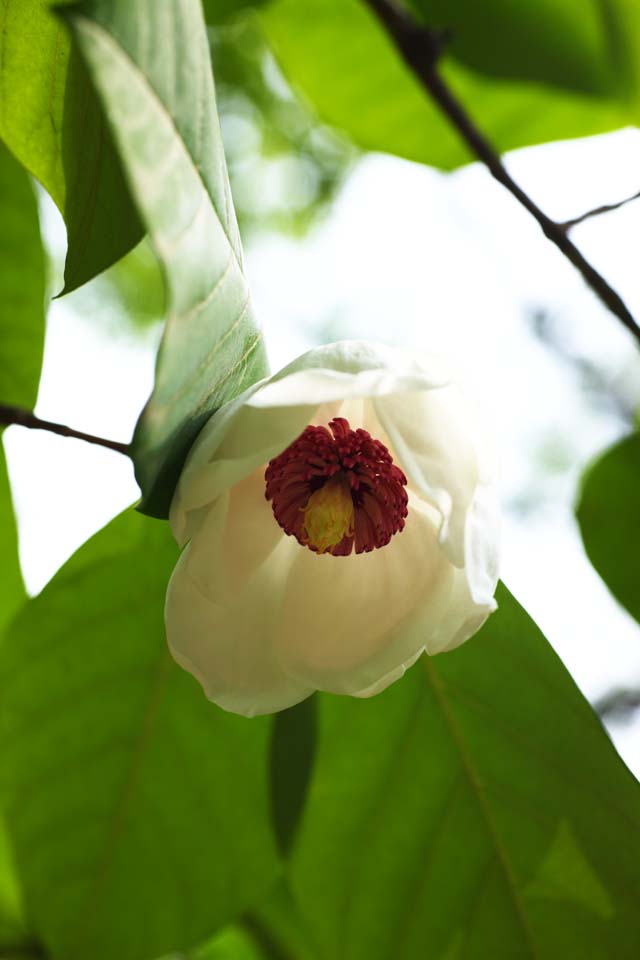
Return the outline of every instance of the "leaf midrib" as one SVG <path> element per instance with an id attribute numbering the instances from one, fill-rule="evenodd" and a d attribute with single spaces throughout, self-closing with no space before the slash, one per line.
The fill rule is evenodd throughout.
<path id="1" fill-rule="evenodd" d="M 97 865 L 95 876 L 86 894 L 85 908 L 80 918 L 75 934 L 70 937 L 69 946 L 70 955 L 81 957 L 98 910 L 100 900 L 107 882 L 114 862 L 120 839 L 126 826 L 128 812 L 135 797 L 135 793 L 141 769 L 146 758 L 166 689 L 172 662 L 167 648 L 162 646 L 155 675 L 151 684 L 140 722 L 140 732 L 131 754 L 131 760 L 118 795 L 115 799 L 110 826 L 104 840 L 102 861 Z"/>
<path id="2" fill-rule="evenodd" d="M 515 874 L 506 848 L 503 843 L 480 778 L 475 768 L 472 757 L 466 745 L 462 731 L 448 702 L 443 682 L 426 654 L 421 659 L 427 680 L 438 704 L 452 740 L 457 748 L 463 770 L 478 806 L 507 887 L 515 914 L 522 930 L 528 951 L 533 960 L 543 960 L 540 953 L 522 901 Z"/>

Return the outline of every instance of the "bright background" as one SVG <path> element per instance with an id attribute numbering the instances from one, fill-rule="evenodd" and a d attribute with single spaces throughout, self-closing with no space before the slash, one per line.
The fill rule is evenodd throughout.
<path id="1" fill-rule="evenodd" d="M 592 457 L 629 430 L 640 403 L 640 357 L 629 335 L 591 294 L 573 268 L 544 237 L 531 217 L 476 163 L 448 176 L 389 156 L 369 155 L 355 162 L 329 211 L 306 235 L 296 238 L 270 230 L 252 231 L 247 248 L 247 271 L 275 369 L 315 343 L 346 337 L 367 337 L 448 356 L 486 419 L 499 455 L 505 520 L 502 577 L 538 623 L 591 701 L 616 687 L 640 685 L 640 637 L 637 624 L 618 606 L 586 559 L 572 513 L 581 471 Z M 151 387 L 159 324 L 131 325 L 122 302 L 100 278 L 84 290 L 51 304 L 37 414 L 95 434 L 127 441 Z M 139 495 L 129 460 L 107 450 L 44 433 L 9 428 L 5 441 L 19 525 L 21 558 L 28 589 L 36 593 L 80 544 Z M 637 191 L 640 166 L 640 132 L 628 130 L 604 136 L 525 149 L 509 155 L 506 163 L 516 179 L 553 218 L 564 219 Z M 633 313 L 640 316 L 636 237 L 640 223 L 639 201 L 577 227 L 572 235 L 585 254 L 622 295 Z M 65 246 L 64 226 L 52 204 L 42 196 L 42 223 L 52 263 L 52 290 L 59 290 Z M 617 747 L 636 774 L 640 774 L 640 723 L 626 722 L 610 726 Z M 259 199 L 268 206 L 269 192 L 283 189 L 277 178 L 265 177 Z"/>

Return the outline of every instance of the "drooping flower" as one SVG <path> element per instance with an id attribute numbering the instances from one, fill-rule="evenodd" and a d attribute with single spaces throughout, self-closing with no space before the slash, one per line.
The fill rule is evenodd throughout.
<path id="1" fill-rule="evenodd" d="M 176 539 L 184 549 L 169 584 L 165 613 L 169 645 L 175 659 L 198 679 L 209 698 L 228 710 L 247 715 L 273 712 L 295 704 L 317 689 L 362 697 L 374 695 L 400 676 L 424 651 L 430 655 L 455 648 L 476 632 L 495 606 L 498 546 L 497 510 L 482 440 L 467 402 L 439 362 L 364 342 L 348 341 L 312 350 L 273 376 L 254 385 L 215 414 L 200 433 L 186 463 L 172 503 L 170 521 Z"/>

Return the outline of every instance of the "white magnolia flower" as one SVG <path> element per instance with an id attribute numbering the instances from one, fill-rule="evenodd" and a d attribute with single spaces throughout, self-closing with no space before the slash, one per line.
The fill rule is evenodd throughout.
<path id="1" fill-rule="evenodd" d="M 174 659 L 198 679 L 209 698 L 228 710 L 248 715 L 274 712 L 299 702 L 316 690 L 370 697 L 401 676 L 423 651 L 433 655 L 454 648 L 473 635 L 496 606 L 493 596 L 497 579 L 497 514 L 470 409 L 439 363 L 366 342 L 342 342 L 310 351 L 273 376 L 254 385 L 215 414 L 200 433 L 190 453 L 172 503 L 170 521 L 176 539 L 184 549 L 169 584 L 165 611 L 168 639 Z"/>

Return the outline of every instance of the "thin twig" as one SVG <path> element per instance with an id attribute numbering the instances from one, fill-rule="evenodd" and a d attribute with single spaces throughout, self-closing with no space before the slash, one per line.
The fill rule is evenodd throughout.
<path id="1" fill-rule="evenodd" d="M 410 14 L 393 0 L 364 0 L 383 25 L 410 69 L 450 121 L 473 154 L 487 166 L 490 172 L 528 211 L 536 220 L 547 238 L 556 245 L 581 274 L 583 278 L 600 299 L 640 343 L 640 327 L 619 295 L 586 259 L 569 238 L 565 227 L 549 218 L 519 186 L 508 173 L 497 152 L 479 129 L 442 78 L 437 65 L 447 38 L 446 33 L 425 27 L 415 21 Z"/>
<path id="2" fill-rule="evenodd" d="M 559 223 L 558 226 L 565 231 L 593 217 L 599 216 L 618 209 L 627 204 L 637 199 L 640 199 L 640 190 L 632 195 L 614 203 L 603 205 L 588 211 L 577 217 Z"/>
<path id="3" fill-rule="evenodd" d="M 633 715 L 640 707 L 640 690 L 636 688 L 617 688 L 604 695 L 593 704 L 594 709 L 603 720 L 623 722 L 629 721 Z"/>
<path id="4" fill-rule="evenodd" d="M 110 449 L 127 456 L 131 455 L 129 445 L 78 431 L 65 425 L 41 419 L 36 416 L 31 412 L 17 407 L 0 404 L 0 425 L 17 425 L 31 429 L 44 430 L 62 436 L 78 439 Z"/>

